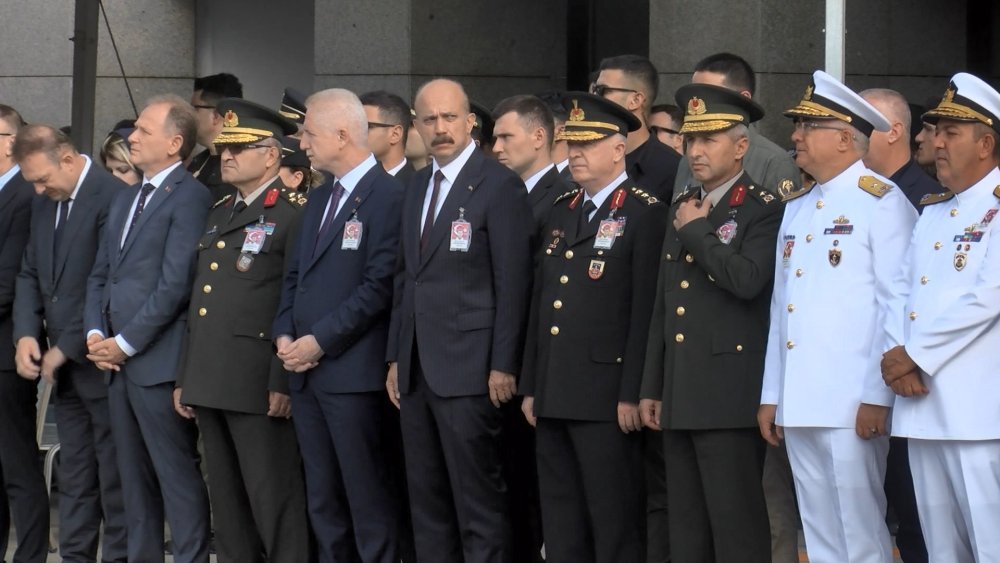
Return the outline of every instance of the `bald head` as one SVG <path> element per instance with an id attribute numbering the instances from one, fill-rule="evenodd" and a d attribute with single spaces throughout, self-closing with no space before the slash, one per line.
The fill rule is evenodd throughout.
<path id="1" fill-rule="evenodd" d="M 873 88 L 860 92 L 861 96 L 878 110 L 892 123 L 898 122 L 904 126 L 906 135 L 909 136 L 911 125 L 911 116 L 908 103 L 904 96 L 895 90 L 880 88 Z"/>
<path id="2" fill-rule="evenodd" d="M 890 89 L 877 88 L 861 91 L 860 95 L 886 117 L 890 124 L 890 130 L 886 132 L 874 131 L 870 137 L 869 148 L 863 159 L 866 166 L 885 177 L 890 177 L 908 163 L 911 157 L 910 136 L 911 115 L 907 101 L 899 92 Z"/>
<path id="3" fill-rule="evenodd" d="M 414 105 L 416 116 L 416 128 L 437 164 L 443 166 L 454 160 L 471 142 L 471 132 L 475 123 L 475 115 L 471 113 L 469 99 L 463 87 L 457 82 L 447 79 L 435 79 L 421 86 L 416 95 Z"/>
<path id="4" fill-rule="evenodd" d="M 454 96 L 461 100 L 461 109 L 467 113 L 471 113 L 471 106 L 469 98 L 462 85 L 458 82 L 450 79 L 442 78 L 429 81 L 422 85 L 418 90 L 415 96 L 415 106 L 419 105 L 423 97 L 428 97 L 436 99 L 442 96 Z"/>

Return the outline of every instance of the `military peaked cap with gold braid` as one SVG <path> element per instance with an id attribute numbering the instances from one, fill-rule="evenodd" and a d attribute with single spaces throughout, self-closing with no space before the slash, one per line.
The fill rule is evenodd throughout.
<path id="1" fill-rule="evenodd" d="M 936 107 L 923 114 L 923 120 L 934 125 L 940 118 L 981 123 L 1000 133 L 1000 94 L 985 82 L 974 75 L 962 72 L 954 75 L 942 99 Z"/>
<path id="2" fill-rule="evenodd" d="M 873 106 L 856 93 L 824 71 L 818 70 L 813 73 L 812 83 L 807 87 L 802 99 L 796 106 L 782 113 L 787 117 L 798 119 L 837 119 L 853 126 L 866 136 L 870 137 L 873 131 L 888 132 L 891 126 L 888 120 Z"/>
<path id="3" fill-rule="evenodd" d="M 718 86 L 705 84 L 687 84 L 678 89 L 675 95 L 675 100 L 679 108 L 685 109 L 683 124 L 679 131 L 683 134 L 688 133 L 715 132 L 728 129 L 738 124 L 748 125 L 764 117 L 764 109 L 752 100 L 730 89 Z"/>
<path id="4" fill-rule="evenodd" d="M 586 92 L 566 92 L 561 99 L 569 114 L 563 131 L 557 139 L 572 142 L 585 142 L 599 140 L 615 134 L 627 136 L 629 132 L 638 130 L 641 125 L 640 121 L 626 109 L 612 101 Z"/>
<path id="5" fill-rule="evenodd" d="M 298 124 L 303 124 L 306 110 L 305 104 L 306 96 L 293 88 L 287 87 L 284 91 L 279 113 L 284 117 Z"/>
<path id="6" fill-rule="evenodd" d="M 214 141 L 215 146 L 225 145 L 248 144 L 268 138 L 280 139 L 282 136 L 297 133 L 297 126 L 274 110 L 246 100 L 235 98 L 226 98 L 217 103 L 217 112 L 223 117 L 223 129 Z"/>

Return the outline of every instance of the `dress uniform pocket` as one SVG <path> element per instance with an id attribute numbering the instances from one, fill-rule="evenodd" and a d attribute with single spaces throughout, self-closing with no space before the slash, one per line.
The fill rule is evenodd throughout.
<path id="1" fill-rule="evenodd" d="M 460 331 L 469 331 L 483 329 L 492 327 L 495 319 L 495 309 L 490 308 L 488 309 L 479 309 L 461 312 L 456 315 L 456 328 Z"/>
<path id="2" fill-rule="evenodd" d="M 240 336 L 263 340 L 271 340 L 271 326 L 258 326 L 257 324 L 247 321 L 242 321 L 238 320 L 235 325 L 233 332 L 234 336 Z"/>
<path id="3" fill-rule="evenodd" d="M 622 347 L 612 341 L 607 343 L 599 343 L 591 347 L 590 352 L 590 358 L 592 362 L 605 364 L 621 364 L 623 360 L 623 354 Z"/>
<path id="4" fill-rule="evenodd" d="M 742 354 L 750 352 L 763 352 L 763 344 L 755 339 L 752 341 L 739 334 L 720 332 L 716 332 L 712 338 L 712 354 Z"/>

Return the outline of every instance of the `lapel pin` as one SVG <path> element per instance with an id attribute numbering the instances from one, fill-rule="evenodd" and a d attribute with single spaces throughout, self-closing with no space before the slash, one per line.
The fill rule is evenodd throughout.
<path id="1" fill-rule="evenodd" d="M 470 192 L 474 190 L 474 188 L 471 184 L 470 186 L 469 184 L 468 189 Z"/>

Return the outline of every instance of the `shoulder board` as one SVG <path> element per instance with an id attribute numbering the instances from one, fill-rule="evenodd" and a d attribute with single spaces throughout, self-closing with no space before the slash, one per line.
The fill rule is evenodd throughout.
<path id="1" fill-rule="evenodd" d="M 788 193 L 782 196 L 781 201 L 786 202 L 795 199 L 804 195 L 811 191 L 815 184 L 810 185 Z"/>
<path id="2" fill-rule="evenodd" d="M 858 187 L 870 194 L 876 197 L 881 198 L 892 189 L 893 186 L 879 180 L 873 176 L 866 175 L 859 178 Z"/>
<path id="3" fill-rule="evenodd" d="M 285 200 L 297 207 L 301 207 L 305 205 L 307 201 L 306 195 L 298 192 L 290 188 L 285 187 L 281 189 L 281 194 Z"/>
<path id="4" fill-rule="evenodd" d="M 233 194 L 229 194 L 224 197 L 218 201 L 213 204 L 212 209 L 216 208 L 227 203 L 229 200 L 233 198 Z"/>
<path id="5" fill-rule="evenodd" d="M 696 189 L 693 189 L 687 186 L 684 191 L 676 195 L 671 203 L 674 204 L 682 201 L 687 199 L 695 194 L 700 190 Z"/>
<path id="6" fill-rule="evenodd" d="M 580 191 L 579 188 L 577 188 L 564 193 L 556 198 L 553 203 L 557 203 L 575 195 Z"/>
<path id="7" fill-rule="evenodd" d="M 919 201 L 919 205 L 930 205 L 949 200 L 954 196 L 954 192 L 949 191 L 933 194 L 924 194 Z M 1000 191 L 1000 185 L 994 193 L 1000 198 L 1000 195 L 996 193 Z"/>
<path id="8" fill-rule="evenodd" d="M 777 196 L 767 190 L 751 184 L 748 188 L 749 193 L 753 194 L 753 196 L 765 205 L 768 205 L 778 200 Z"/>
<path id="9" fill-rule="evenodd" d="M 632 187 L 629 191 L 633 196 L 643 201 L 648 205 L 653 205 L 659 201 L 657 198 L 637 187 Z"/>
<path id="10" fill-rule="evenodd" d="M 994 189 L 993 193 L 996 197 L 1000 198 L 1000 185 L 999 185 Z"/>

